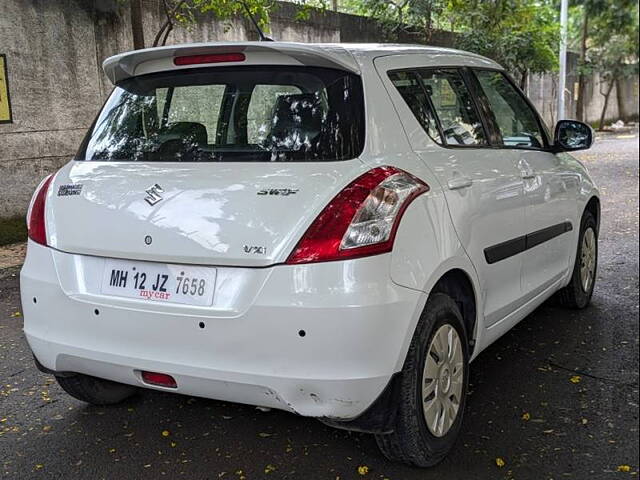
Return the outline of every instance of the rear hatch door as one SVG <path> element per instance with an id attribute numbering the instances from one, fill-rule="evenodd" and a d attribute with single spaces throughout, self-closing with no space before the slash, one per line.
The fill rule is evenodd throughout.
<path id="1" fill-rule="evenodd" d="M 71 162 L 56 175 L 47 216 L 51 247 L 67 252 L 130 259 L 211 265 L 264 266 L 284 261 L 310 223 L 339 190 L 365 170 L 358 159 L 346 162 L 306 163 L 195 163 L 147 164 L 116 162 Z"/>

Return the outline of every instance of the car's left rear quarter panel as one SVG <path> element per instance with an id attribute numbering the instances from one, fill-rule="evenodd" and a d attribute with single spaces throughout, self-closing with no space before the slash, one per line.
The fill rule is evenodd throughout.
<path id="1" fill-rule="evenodd" d="M 367 126 L 367 149 L 362 158 L 369 166 L 390 165 L 400 168 L 418 177 L 429 185 L 429 191 L 416 198 L 405 211 L 399 226 L 393 248 L 390 275 L 394 283 L 429 294 L 440 278 L 452 270 L 461 270 L 471 279 L 475 292 L 480 292 L 476 272 L 458 237 L 452 222 L 442 186 L 428 165 L 413 151 L 409 139 L 411 132 L 407 132 L 399 115 L 413 115 L 404 104 L 396 104 L 380 77 L 387 72 L 377 70 L 374 63 L 376 56 L 372 54 L 361 54 L 358 58 L 361 67 L 365 94 Z M 417 319 L 405 333 L 404 359 L 417 324 Z M 478 308 L 478 315 L 473 332 L 469 332 L 469 338 L 476 339 L 480 332 L 482 310 Z M 479 295 L 474 299 L 479 306 L 483 300 Z M 418 61 L 422 56 L 405 55 Z"/>

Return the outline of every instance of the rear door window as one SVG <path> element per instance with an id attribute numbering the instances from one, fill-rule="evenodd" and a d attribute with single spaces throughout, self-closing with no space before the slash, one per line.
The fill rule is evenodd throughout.
<path id="1" fill-rule="evenodd" d="M 118 84 L 84 141 L 77 155 L 77 160 L 114 161 L 330 161 L 357 158 L 364 146 L 364 102 L 360 76 L 339 70 L 313 67 L 288 67 L 284 66 L 207 68 L 165 72 L 130 78 Z"/>
<path id="2" fill-rule="evenodd" d="M 456 69 L 419 69 L 414 71 L 408 71 L 390 72 L 390 78 L 420 123 L 432 139 L 437 142 L 449 146 L 480 146 L 487 145 L 487 137 L 482 123 L 471 94 L 460 72 Z"/>
<path id="3" fill-rule="evenodd" d="M 443 135 L 447 145 L 471 146 L 486 145 L 487 141 L 484 129 L 471 94 L 458 70 L 454 69 L 430 69 L 418 71 L 427 94 L 439 120 Z"/>

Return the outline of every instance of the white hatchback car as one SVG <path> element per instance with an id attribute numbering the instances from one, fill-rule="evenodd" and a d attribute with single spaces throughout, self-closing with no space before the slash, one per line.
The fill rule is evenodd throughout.
<path id="1" fill-rule="evenodd" d="M 374 433 L 386 457 L 419 466 L 434 465 L 447 454 L 460 430 L 471 360 L 553 294 L 567 307 L 582 308 L 589 303 L 595 281 L 600 210 L 598 191 L 583 165 L 566 152 L 590 147 L 593 133 L 587 124 L 559 121 L 552 139 L 535 110 L 498 64 L 486 58 L 456 50 L 396 45 L 345 45 L 251 42 L 182 45 L 135 51 L 106 59 L 103 70 L 116 86 L 72 161 L 40 184 L 28 212 L 29 244 L 21 281 L 25 333 L 40 370 L 54 374 L 62 388 L 76 398 L 99 405 L 120 402 L 141 387 L 286 410 L 342 428 Z"/>

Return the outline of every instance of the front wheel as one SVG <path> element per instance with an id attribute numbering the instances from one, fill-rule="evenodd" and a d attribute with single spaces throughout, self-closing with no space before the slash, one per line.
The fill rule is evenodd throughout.
<path id="1" fill-rule="evenodd" d="M 581 226 L 575 262 L 571 279 L 568 285 L 558 292 L 556 297 L 561 306 L 572 308 L 581 309 L 586 307 L 590 302 L 593 292 L 596 278 L 598 253 L 598 233 L 596 220 L 591 212 L 586 211 L 582 217 Z"/>
<path id="2" fill-rule="evenodd" d="M 468 344 L 462 316 L 456 303 L 448 295 L 437 293 L 430 297 L 416 329 L 401 375 L 400 388 L 395 403 L 398 409 L 393 432 L 385 435 L 376 435 L 376 441 L 383 454 L 389 459 L 420 467 L 428 467 L 439 463 L 452 448 L 460 430 L 466 400 L 468 381 Z"/>

